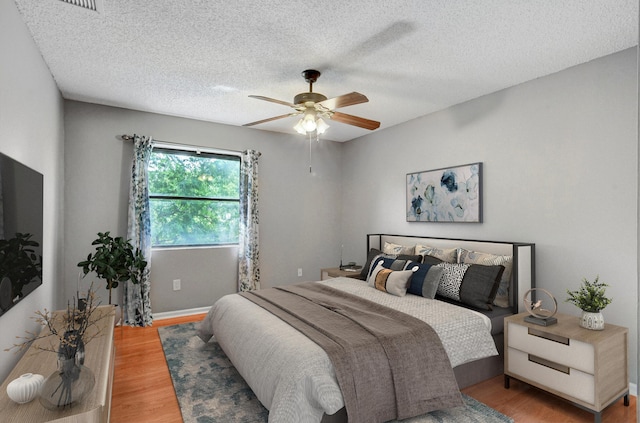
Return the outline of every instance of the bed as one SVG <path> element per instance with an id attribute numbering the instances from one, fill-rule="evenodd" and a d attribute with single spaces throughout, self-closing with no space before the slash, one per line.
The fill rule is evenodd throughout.
<path id="1" fill-rule="evenodd" d="M 215 303 L 201 324 L 199 335 L 206 343 L 213 335 L 217 341 L 264 406 L 270 410 L 269 422 L 329 422 L 346 421 L 345 404 L 331 359 L 319 345 L 259 305 L 238 294 L 223 297 Z M 396 296 L 373 288 L 365 281 L 354 278 L 337 278 L 316 283 L 330 290 L 338 290 L 410 315 L 428 323 L 438 335 L 453 370 L 458 386 L 462 388 L 502 373 L 503 316 L 520 312 L 519 298 L 525 291 L 534 286 L 534 245 L 529 243 L 500 242 L 379 234 L 368 234 L 367 239 L 367 250 L 369 258 L 382 259 L 374 252 L 402 247 L 415 253 L 416 246 L 433 248 L 438 252 L 449 252 L 455 248 L 457 261 L 460 251 L 466 251 L 467 262 L 486 257 L 511 257 L 510 272 L 501 296 L 504 301 L 503 307 L 493 306 L 491 310 L 480 310 L 444 297 L 433 299 L 411 294 Z"/>

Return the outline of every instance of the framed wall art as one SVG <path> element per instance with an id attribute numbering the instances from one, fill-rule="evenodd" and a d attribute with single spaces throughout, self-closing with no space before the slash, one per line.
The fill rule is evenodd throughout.
<path id="1" fill-rule="evenodd" d="M 406 174 L 406 218 L 408 222 L 471 222 L 478 223 L 482 222 L 482 162 Z"/>

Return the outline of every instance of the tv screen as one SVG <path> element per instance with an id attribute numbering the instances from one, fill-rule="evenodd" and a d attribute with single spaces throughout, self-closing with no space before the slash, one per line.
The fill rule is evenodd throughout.
<path id="1" fill-rule="evenodd" d="M 43 230 L 43 175 L 5 155 L 0 152 L 0 316 L 6 312 L 42 284 L 42 252 Z"/>

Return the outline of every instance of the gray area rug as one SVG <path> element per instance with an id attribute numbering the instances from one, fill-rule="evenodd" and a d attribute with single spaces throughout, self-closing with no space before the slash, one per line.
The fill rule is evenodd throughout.
<path id="1" fill-rule="evenodd" d="M 261 404 L 214 339 L 205 344 L 197 337 L 196 332 L 198 323 L 187 323 L 178 325 L 158 328 L 164 352 L 181 410 L 184 422 L 189 423 L 263 423 L 268 421 L 268 411 Z M 437 423 L 441 422 L 490 423 L 513 423 L 512 419 L 463 394 L 465 406 L 442 410 L 402 421 L 404 423 Z"/>

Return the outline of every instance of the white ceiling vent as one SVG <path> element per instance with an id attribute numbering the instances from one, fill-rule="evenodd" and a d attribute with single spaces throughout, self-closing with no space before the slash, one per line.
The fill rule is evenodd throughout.
<path id="1" fill-rule="evenodd" d="M 100 12 L 102 11 L 102 0 L 59 0 L 66 3 L 77 6 L 85 8 L 93 11 Z"/>

